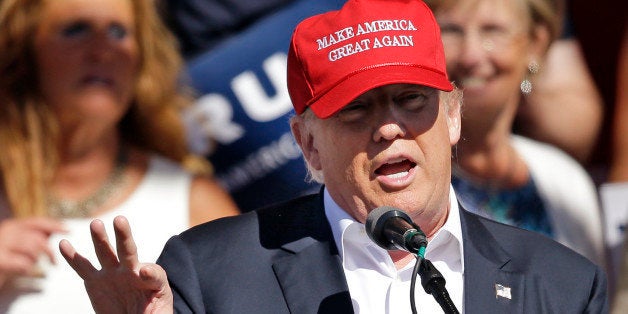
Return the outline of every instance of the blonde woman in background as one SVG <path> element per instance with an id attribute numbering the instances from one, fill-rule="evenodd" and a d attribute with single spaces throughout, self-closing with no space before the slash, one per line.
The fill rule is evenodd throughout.
<path id="1" fill-rule="evenodd" d="M 134 234 L 143 245 L 139 255 L 148 260 L 155 260 L 169 237 L 201 222 L 239 213 L 229 195 L 205 172 L 189 170 L 200 168 L 186 148 L 185 133 L 178 111 L 191 100 L 179 84 L 181 60 L 173 38 L 158 19 L 152 0 L 3 0 L 0 4 L 0 193 L 0 313 L 84 313 L 93 311 L 81 281 L 67 264 L 54 262 L 60 260 L 56 247 L 60 236 L 73 239 L 74 245 L 91 247 L 91 240 L 84 236 L 84 230 L 94 217 L 108 222 L 122 213 L 136 223 Z"/>
<path id="2" fill-rule="evenodd" d="M 535 92 L 529 81 L 544 63 L 549 46 L 560 32 L 560 1 L 548 0 L 527 0 L 505 1 L 498 0 L 444 1 L 428 1 L 440 26 L 449 76 L 464 92 L 461 139 L 455 147 L 452 183 L 462 204 L 473 211 L 495 220 L 547 235 L 585 256 L 602 267 L 606 267 L 601 217 L 595 185 L 585 169 L 574 159 L 557 147 L 513 134 L 512 125 L 523 97 Z"/>

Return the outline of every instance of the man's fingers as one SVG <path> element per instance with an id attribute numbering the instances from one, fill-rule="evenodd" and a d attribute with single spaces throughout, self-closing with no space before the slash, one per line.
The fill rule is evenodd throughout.
<path id="1" fill-rule="evenodd" d="M 128 220 L 123 216 L 116 216 L 113 222 L 114 226 L 114 230 L 116 235 L 116 247 L 120 263 L 130 269 L 136 269 L 139 264 L 137 252 L 137 248 L 133 238 L 130 226 Z"/>
<path id="2" fill-rule="evenodd" d="M 168 285 L 166 271 L 157 264 L 146 264 L 140 268 L 139 273 L 145 288 L 156 291 L 165 291 Z"/>
<path id="3" fill-rule="evenodd" d="M 96 255 L 100 263 L 103 268 L 113 268 L 118 266 L 118 260 L 114 251 L 112 247 L 109 242 L 108 238 L 103 222 L 97 219 L 90 222 L 90 230 L 93 243 Z"/>
<path id="4" fill-rule="evenodd" d="M 59 244 L 59 249 L 62 255 L 67 262 L 74 270 L 83 280 L 87 280 L 91 275 L 96 273 L 97 269 L 85 258 L 76 252 L 76 251 L 69 241 L 62 239 Z"/>

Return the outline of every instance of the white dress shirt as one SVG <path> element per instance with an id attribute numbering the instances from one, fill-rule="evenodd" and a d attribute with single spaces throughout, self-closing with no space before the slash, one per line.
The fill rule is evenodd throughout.
<path id="1" fill-rule="evenodd" d="M 400 270 L 397 269 L 388 252 L 370 240 L 366 233 L 364 224 L 356 221 L 337 205 L 325 189 L 324 194 L 324 205 L 327 218 L 331 226 L 335 241 L 340 253 L 355 313 L 365 314 L 370 313 L 376 314 L 389 313 L 411 313 L 410 298 L 410 283 L 415 262 L 411 262 Z M 448 218 L 444 225 L 430 240 L 426 249 L 425 258 L 430 260 L 445 278 L 447 289 L 452 301 L 461 313 L 463 309 L 463 252 L 461 226 L 457 202 L 454 189 L 450 187 L 450 210 Z M 419 276 L 417 276 L 415 287 L 415 298 L 417 313 L 442 313 L 442 309 L 432 296 L 426 293 L 421 285 Z"/>

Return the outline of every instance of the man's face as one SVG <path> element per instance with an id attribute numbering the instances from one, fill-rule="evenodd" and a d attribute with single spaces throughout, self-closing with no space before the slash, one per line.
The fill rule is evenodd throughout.
<path id="1" fill-rule="evenodd" d="M 447 211 L 450 177 L 451 146 L 458 142 L 460 126 L 460 108 L 455 105 L 448 109 L 445 104 L 439 104 L 439 91 L 428 87 L 408 84 L 393 84 L 373 89 L 363 94 L 328 119 L 319 119 L 313 116 L 298 120 L 292 125 L 295 135 L 311 167 L 323 173 L 325 185 L 334 200 L 358 221 L 365 222 L 368 212 L 380 206 L 392 206 L 404 210 L 423 228 L 429 229 L 445 221 Z"/>

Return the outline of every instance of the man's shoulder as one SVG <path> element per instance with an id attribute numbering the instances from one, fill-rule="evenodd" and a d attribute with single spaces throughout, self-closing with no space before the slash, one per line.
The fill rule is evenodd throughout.
<path id="1" fill-rule="evenodd" d="M 317 229 L 321 227 L 321 218 L 325 217 L 321 198 L 319 194 L 312 194 L 302 196 L 283 202 L 274 204 L 255 210 L 247 212 L 234 216 L 224 217 L 201 224 L 191 228 L 180 234 L 179 238 L 185 242 L 192 243 L 224 241 L 233 241 L 235 235 L 238 239 L 257 237 L 272 237 L 302 229 Z"/>
<path id="2" fill-rule="evenodd" d="M 517 298 L 523 301 L 527 312 L 554 312 L 561 313 L 604 312 L 607 307 L 606 300 L 606 278 L 603 269 L 574 251 L 546 236 L 493 221 L 465 211 L 460 215 L 463 229 L 465 282 L 466 287 L 474 287 L 469 293 L 466 304 L 468 312 L 493 312 L 494 308 L 495 292 L 491 288 L 497 283 L 504 284 L 513 294 L 513 301 Z M 515 293 L 519 293 L 519 297 L 515 297 Z"/>
<path id="3" fill-rule="evenodd" d="M 490 242 L 496 245 L 512 257 L 512 262 L 524 269 L 542 264 L 546 266 L 558 265 L 566 262 L 575 267 L 582 267 L 592 269 L 596 267 L 588 258 L 581 255 L 553 239 L 539 233 L 523 229 L 505 224 L 465 211 L 464 218 L 467 230 L 466 234 L 472 245 L 477 246 L 489 245 Z"/>

